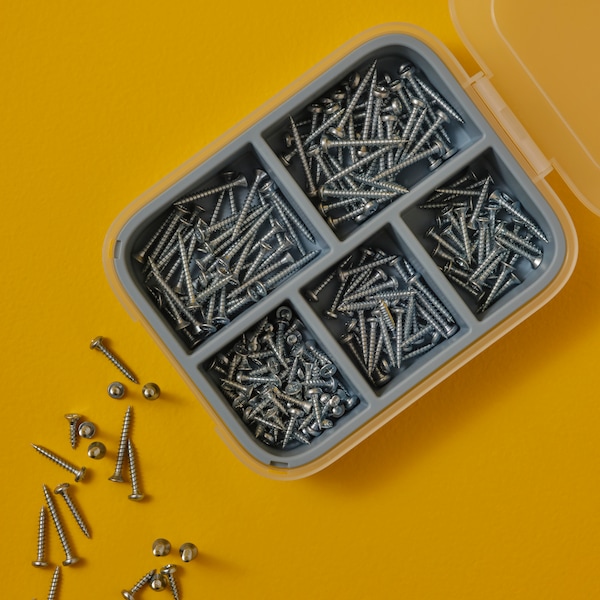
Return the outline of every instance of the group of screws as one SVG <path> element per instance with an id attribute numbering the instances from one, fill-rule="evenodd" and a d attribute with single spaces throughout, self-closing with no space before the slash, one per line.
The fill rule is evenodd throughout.
<path id="1" fill-rule="evenodd" d="M 241 336 L 230 349 L 218 354 L 208 367 L 209 372 L 219 377 L 220 389 L 258 440 L 270 446 L 282 449 L 290 449 L 301 444 L 310 444 L 311 440 L 334 426 L 335 422 L 359 403 L 358 398 L 347 390 L 337 372 L 337 368 L 328 355 L 319 348 L 304 325 L 287 305 L 283 305 Z"/>
<path id="2" fill-rule="evenodd" d="M 134 254 L 134 259 L 144 264 L 144 282 L 150 295 L 190 348 L 194 347 L 310 262 L 319 252 L 313 235 L 265 171 L 257 168 L 249 187 L 245 175 L 235 177 L 229 172 L 222 174 L 225 184 L 188 194 L 175 202 L 144 247 Z"/>
<path id="3" fill-rule="evenodd" d="M 416 358 L 425 354 L 458 331 L 458 326 L 449 310 L 435 294 L 421 276 L 406 258 L 374 247 L 362 246 L 329 272 L 316 286 L 306 292 L 307 300 L 321 304 L 323 316 L 329 319 L 342 319 L 345 333 L 339 339 L 373 385 L 382 387 Z M 322 294 L 327 296 L 328 300 L 324 304 Z"/>
<path id="4" fill-rule="evenodd" d="M 495 185 L 491 175 L 478 176 L 470 171 L 438 189 L 420 206 L 424 209 L 437 211 L 434 224 L 424 234 L 436 242 L 433 255 L 448 279 L 475 299 L 478 312 L 483 313 L 508 291 L 522 282 L 520 274 L 523 265 L 528 265 L 528 270 L 537 269 L 543 260 L 543 244 L 548 242 L 548 237 L 533 218 L 505 192 Z"/>
<path id="5" fill-rule="evenodd" d="M 333 230 L 350 221 L 358 224 L 409 191 L 408 186 L 415 175 L 406 176 L 406 170 L 413 165 L 426 165 L 431 171 L 456 152 L 456 148 L 446 128 L 449 121 L 464 122 L 460 115 L 413 64 L 405 61 L 398 66 L 395 79 L 389 72 L 379 70 L 377 61 L 373 61 L 364 73 L 356 72 L 333 89 L 330 94 L 304 108 L 297 121 L 291 116 L 284 140 L 288 150 L 281 155 L 284 165 L 302 169 L 300 177 L 306 193 L 310 198 L 320 197 L 319 209 Z"/>

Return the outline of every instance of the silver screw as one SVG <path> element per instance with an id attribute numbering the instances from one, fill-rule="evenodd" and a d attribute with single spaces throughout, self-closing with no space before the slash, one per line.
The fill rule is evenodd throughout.
<path id="1" fill-rule="evenodd" d="M 53 521 L 65 554 L 65 559 L 62 564 L 65 566 L 69 566 L 75 564 L 79 559 L 73 555 L 68 541 L 65 534 L 63 526 L 61 522 L 53 500 L 46 485 L 44 483 L 43 489 L 49 511 Z"/>
<path id="2" fill-rule="evenodd" d="M 130 438 L 128 439 L 127 444 L 130 475 L 132 489 L 132 493 L 127 497 L 131 500 L 138 501 L 144 499 L 144 494 L 140 491 L 137 471 L 137 467 L 134 448 Z"/>
<path id="3" fill-rule="evenodd" d="M 171 545 L 169 541 L 163 538 L 157 538 L 153 543 L 152 547 L 152 551 L 153 555 L 158 557 L 165 556 L 169 554 L 171 550 Z"/>
<path id="4" fill-rule="evenodd" d="M 48 600 L 55 600 L 59 582 L 60 576 L 60 566 L 56 566 L 55 570 L 54 570 L 48 595 Z"/>
<path id="5" fill-rule="evenodd" d="M 86 537 L 90 538 L 91 536 L 87 527 L 81 515 L 76 507 L 73 502 L 68 493 L 68 489 L 71 485 L 67 483 L 64 483 L 59 485 L 55 488 L 54 493 L 63 497 L 69 509 L 80 528 Z"/>
<path id="6" fill-rule="evenodd" d="M 90 345 L 90 349 L 94 349 L 98 350 L 104 354 L 125 376 L 137 385 L 138 381 L 134 375 L 124 366 L 122 362 L 117 359 L 103 344 L 103 336 L 98 336 L 91 341 Z"/>
<path id="7" fill-rule="evenodd" d="M 86 467 L 82 466 L 79 470 L 74 466 L 68 462 L 52 452 L 38 445 L 32 444 L 33 448 L 38 452 L 50 460 L 54 462 L 63 468 L 71 473 L 75 476 L 75 481 L 77 482 L 81 481 L 84 477 L 86 471 Z"/>
<path id="8" fill-rule="evenodd" d="M 198 554 L 198 550 L 196 546 L 192 543 L 183 543 L 179 549 L 179 551 L 181 558 L 184 562 L 189 562 L 195 558 Z"/>
<path id="9" fill-rule="evenodd" d="M 157 571 L 150 580 L 149 584 L 152 590 L 157 591 L 163 591 L 167 588 L 168 584 L 168 580 L 165 574 Z"/>
<path id="10" fill-rule="evenodd" d="M 83 421 L 85 422 L 80 423 L 78 427 L 78 436 L 86 439 L 90 439 L 93 438 L 96 432 L 96 427 L 93 423 L 88 421 Z"/>
<path id="11" fill-rule="evenodd" d="M 177 583 L 175 579 L 174 574 L 178 567 L 174 564 L 168 564 L 161 568 L 161 572 L 167 577 L 169 584 L 174 600 L 180 600 L 180 598 Z"/>
<path id="12" fill-rule="evenodd" d="M 108 387 L 108 393 L 110 397 L 116 399 L 120 399 L 124 397 L 125 393 L 125 388 L 123 384 L 119 382 L 112 382 Z"/>
<path id="13" fill-rule="evenodd" d="M 142 390 L 142 394 L 146 400 L 155 400 L 160 397 L 161 390 L 157 384 L 153 383 L 148 383 L 143 386 Z"/>
<path id="14" fill-rule="evenodd" d="M 77 432 L 77 425 L 81 416 L 81 415 L 74 413 L 69 413 L 64 416 L 69 421 L 70 431 L 70 443 L 72 448 L 75 449 L 77 445 L 77 439 L 78 441 Z"/>
<path id="15" fill-rule="evenodd" d="M 135 600 L 134 594 L 144 587 L 150 581 L 156 572 L 156 570 L 154 569 L 147 573 L 129 590 L 122 590 L 122 596 L 127 600 Z"/>
<path id="16" fill-rule="evenodd" d="M 127 450 L 127 443 L 132 416 L 132 408 L 130 405 L 126 411 L 123 422 L 115 469 L 114 473 L 109 479 L 110 481 L 117 482 L 124 482 L 122 475 L 123 464 L 126 450 Z"/>
<path id="17" fill-rule="evenodd" d="M 40 512 L 38 524 L 37 556 L 35 561 L 32 562 L 32 565 L 36 567 L 44 567 L 49 566 L 45 559 L 46 516 L 46 511 L 44 506 L 42 506 Z"/>
<path id="18" fill-rule="evenodd" d="M 87 453 L 89 457 L 95 460 L 100 459 L 104 457 L 106 453 L 106 446 L 101 442 L 96 441 L 96 442 L 91 443 L 88 447 Z"/>

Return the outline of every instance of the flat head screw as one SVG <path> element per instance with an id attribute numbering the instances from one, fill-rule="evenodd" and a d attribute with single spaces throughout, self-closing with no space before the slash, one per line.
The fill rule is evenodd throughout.
<path id="1" fill-rule="evenodd" d="M 122 596 L 127 600 L 135 600 L 135 593 L 139 591 L 143 587 L 151 580 L 156 572 L 156 570 L 154 569 L 147 573 L 129 590 L 122 590 Z"/>
<path id="2" fill-rule="evenodd" d="M 61 522 L 53 500 L 46 485 L 44 483 L 43 489 L 49 511 L 53 521 L 65 554 L 65 559 L 62 564 L 65 566 L 69 566 L 75 564 L 79 559 L 73 556 L 71 549 L 65 534 L 63 526 Z"/>
<path id="3" fill-rule="evenodd" d="M 70 429 L 70 443 L 72 448 L 75 449 L 77 445 L 77 439 L 78 441 L 77 432 L 77 425 L 82 415 L 75 413 L 69 413 L 65 414 L 65 418 L 69 421 Z"/>
<path id="4" fill-rule="evenodd" d="M 111 398 L 116 399 L 122 399 L 125 394 L 125 388 L 123 384 L 119 382 L 113 382 L 107 387 L 108 394 Z"/>
<path id="5" fill-rule="evenodd" d="M 42 506 L 40 512 L 38 524 L 37 556 L 35 561 L 32 561 L 32 565 L 36 567 L 46 567 L 48 564 L 45 559 L 46 520 L 46 510 L 44 506 Z"/>
<path id="6" fill-rule="evenodd" d="M 177 584 L 174 575 L 178 567 L 174 564 L 168 564 L 161 568 L 161 572 L 167 577 L 172 594 L 174 600 L 180 600 L 180 597 Z"/>
<path id="7" fill-rule="evenodd" d="M 158 538 L 153 542 L 152 547 L 152 551 L 153 555 L 158 557 L 165 556 L 169 554 L 171 550 L 171 545 L 169 541 L 163 538 Z"/>
<path id="8" fill-rule="evenodd" d="M 60 566 L 56 566 L 55 570 L 54 570 L 48 595 L 48 600 L 55 600 L 58 587 L 60 576 Z"/>
<path id="9" fill-rule="evenodd" d="M 127 442 L 128 458 L 132 491 L 128 498 L 134 501 L 139 501 L 144 498 L 144 494 L 140 492 L 139 486 L 139 482 L 137 472 L 137 467 L 134 448 L 130 438 Z"/>
<path id="10" fill-rule="evenodd" d="M 102 341 L 104 337 L 98 336 L 91 341 L 90 345 L 90 349 L 94 349 L 98 350 L 104 354 L 108 360 L 109 360 L 129 379 L 133 382 L 137 384 L 138 382 L 137 378 L 125 367 L 123 363 L 119 360 L 104 346 Z"/>
<path id="11" fill-rule="evenodd" d="M 77 482 L 81 481 L 84 477 L 86 471 L 86 467 L 82 466 L 79 470 L 74 466 L 50 451 L 38 445 L 32 444 L 33 448 L 41 454 L 57 464 L 66 470 L 72 473 L 75 477 L 75 481 Z"/>
<path id="12" fill-rule="evenodd" d="M 126 450 L 127 450 L 127 444 L 132 415 L 132 408 L 130 405 L 127 409 L 123 422 L 115 469 L 114 473 L 109 479 L 110 481 L 123 483 L 124 481 L 122 475 L 123 464 Z"/>
<path id="13" fill-rule="evenodd" d="M 64 483 L 59 485 L 55 488 L 54 493 L 63 497 L 70 511 L 77 523 L 80 528 L 86 537 L 90 538 L 91 536 L 87 527 L 81 515 L 76 507 L 73 502 L 68 493 L 68 489 L 71 485 L 67 483 Z"/>
<path id="14" fill-rule="evenodd" d="M 179 549 L 179 551 L 181 558 L 184 562 L 189 562 L 197 557 L 198 551 L 197 547 L 192 543 L 184 543 Z"/>

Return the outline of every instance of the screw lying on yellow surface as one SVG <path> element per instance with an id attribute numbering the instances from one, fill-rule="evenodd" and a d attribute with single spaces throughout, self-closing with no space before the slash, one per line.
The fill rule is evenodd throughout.
<path id="1" fill-rule="evenodd" d="M 68 462 L 52 452 L 38 445 L 32 444 L 33 448 L 41 454 L 50 460 L 54 462 L 66 470 L 72 473 L 75 477 L 75 481 L 77 482 L 81 481 L 84 477 L 87 468 L 83 465 L 79 470 L 74 466 Z"/>
<path id="2" fill-rule="evenodd" d="M 131 371 L 106 348 L 103 343 L 103 336 L 98 336 L 91 341 L 90 345 L 90 349 L 95 349 L 99 351 L 109 360 L 129 379 L 137 385 L 138 381 Z"/>

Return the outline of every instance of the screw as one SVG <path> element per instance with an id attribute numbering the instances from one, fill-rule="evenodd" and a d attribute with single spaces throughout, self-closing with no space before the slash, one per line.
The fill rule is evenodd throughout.
<path id="1" fill-rule="evenodd" d="M 97 441 L 92 443 L 88 447 L 87 453 L 90 458 L 95 459 L 100 459 L 104 457 L 106 453 L 106 446 L 101 442 Z"/>
<path id="2" fill-rule="evenodd" d="M 161 572 L 155 572 L 151 579 L 149 584 L 152 590 L 157 591 L 162 591 L 166 589 L 168 584 L 168 580 L 166 575 Z"/>
<path id="3" fill-rule="evenodd" d="M 86 421 L 79 424 L 78 431 L 79 436 L 83 438 L 88 439 L 93 438 L 96 432 L 96 426 L 92 422 Z"/>
<path id="4" fill-rule="evenodd" d="M 127 443 L 132 415 L 132 407 L 129 406 L 125 414 L 123 422 L 115 469 L 114 473 L 109 479 L 110 481 L 119 482 L 123 482 L 122 471 L 124 458 L 127 447 Z"/>
<path id="5" fill-rule="evenodd" d="M 179 549 L 179 551 L 181 558 L 184 562 L 189 562 L 197 557 L 198 551 L 197 547 L 192 543 L 184 543 Z"/>
<path id="6" fill-rule="evenodd" d="M 167 577 L 169 584 L 174 600 L 180 600 L 180 598 L 177 583 L 175 579 L 174 574 L 178 567 L 174 564 L 168 564 L 161 568 L 161 572 Z"/>
<path id="7" fill-rule="evenodd" d="M 135 600 L 134 594 L 147 584 L 152 578 L 157 571 L 154 569 L 147 573 L 129 590 L 122 590 L 122 596 L 127 600 Z"/>
<path id="8" fill-rule="evenodd" d="M 69 566 L 75 564 L 79 559 L 73 556 L 71 549 L 65 534 L 63 526 L 61 522 L 53 500 L 46 485 L 44 483 L 43 489 L 49 511 L 53 521 L 65 554 L 65 559 L 62 564 L 65 566 Z"/>
<path id="9" fill-rule="evenodd" d="M 82 531 L 86 537 L 90 538 L 91 536 L 87 527 L 84 521 L 69 495 L 68 493 L 68 489 L 71 485 L 67 483 L 64 483 L 57 486 L 54 491 L 55 494 L 62 496 L 76 521 Z"/>
<path id="10" fill-rule="evenodd" d="M 138 501 L 144 499 L 144 494 L 140 492 L 137 472 L 137 468 L 134 449 L 133 445 L 130 439 L 128 439 L 127 444 L 128 452 L 128 456 L 130 475 L 132 489 L 132 493 L 127 497 L 131 500 Z"/>
<path id="11" fill-rule="evenodd" d="M 125 388 L 123 384 L 119 382 L 112 382 L 108 387 L 108 393 L 110 397 L 116 399 L 120 399 L 124 397 L 125 393 Z"/>
<path id="12" fill-rule="evenodd" d="M 90 349 L 96 349 L 103 353 L 125 376 L 137 385 L 138 381 L 134 375 L 103 345 L 102 340 L 103 340 L 102 336 L 97 336 L 99 337 L 94 338 L 90 344 Z"/>
<path id="13" fill-rule="evenodd" d="M 56 566 L 52 577 L 50 589 L 48 595 L 48 600 L 53 600 L 55 599 L 59 581 L 60 577 L 60 566 Z"/>
<path id="14" fill-rule="evenodd" d="M 153 555 L 158 557 L 165 556 L 169 554 L 171 550 L 171 545 L 169 541 L 163 538 L 158 538 L 153 542 L 152 547 L 152 551 Z"/>
<path id="15" fill-rule="evenodd" d="M 77 445 L 77 424 L 82 415 L 74 413 L 69 413 L 64 416 L 69 421 L 70 429 L 70 443 L 72 448 L 75 449 Z"/>
<path id="16" fill-rule="evenodd" d="M 153 383 L 148 383 L 143 386 L 142 391 L 142 395 L 148 400 L 155 400 L 160 397 L 161 390 L 157 384 Z"/>
<path id="17" fill-rule="evenodd" d="M 33 566 L 38 567 L 44 567 L 49 566 L 45 559 L 45 542 L 46 520 L 46 511 L 44 506 L 42 506 L 40 512 L 38 524 L 38 531 L 37 554 L 36 560 L 32 562 Z"/>
<path id="18" fill-rule="evenodd" d="M 86 471 L 86 467 L 82 466 L 79 470 L 74 466 L 50 451 L 38 445 L 32 444 L 33 448 L 41 454 L 73 474 L 76 482 L 83 480 Z"/>

